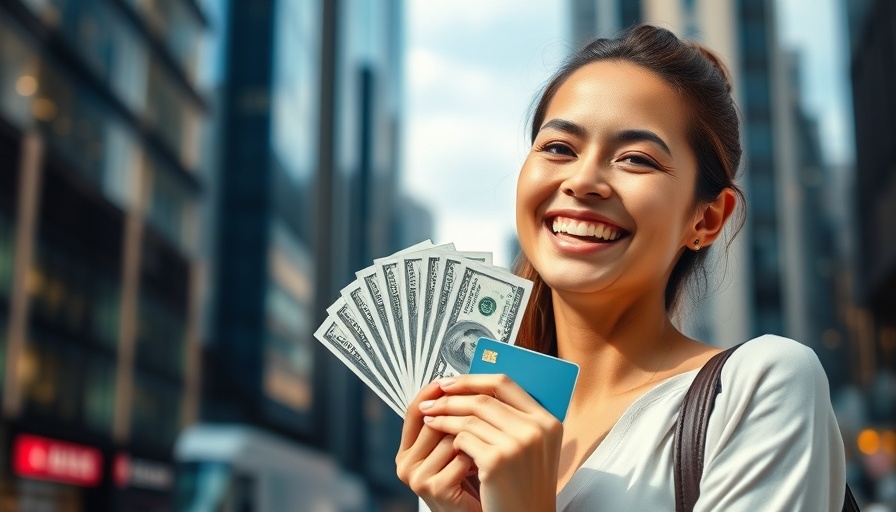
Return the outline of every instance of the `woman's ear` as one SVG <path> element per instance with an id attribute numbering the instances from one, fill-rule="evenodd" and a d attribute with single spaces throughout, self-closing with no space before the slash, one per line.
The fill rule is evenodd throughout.
<path id="1" fill-rule="evenodd" d="M 695 249 L 711 245 L 720 235 L 728 219 L 734 211 L 737 204 L 737 196 L 732 188 L 724 188 L 714 201 L 701 206 L 696 213 L 693 233 L 689 246 Z"/>

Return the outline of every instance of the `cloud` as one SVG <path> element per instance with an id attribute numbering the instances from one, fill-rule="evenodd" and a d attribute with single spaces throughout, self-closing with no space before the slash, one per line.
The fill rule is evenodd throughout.
<path id="1" fill-rule="evenodd" d="M 511 241 L 514 240 L 515 232 L 514 225 L 492 219 L 487 216 L 478 214 L 471 216 L 454 216 L 446 218 L 440 225 L 435 237 L 435 242 L 440 243 L 454 241 L 458 249 L 474 251 L 485 250 L 493 253 L 493 264 L 509 268 L 511 265 Z"/>
<path id="2" fill-rule="evenodd" d="M 514 231 L 514 196 L 516 177 L 527 150 L 524 133 L 525 118 L 531 99 L 568 50 L 561 37 L 565 20 L 563 10 L 544 13 L 544 3 L 527 2 L 459 0 L 450 2 L 434 1 L 410 2 L 406 77 L 406 92 L 403 147 L 403 186 L 409 194 L 423 201 L 433 210 L 439 242 L 453 241 L 460 247 L 479 250 L 492 250 L 508 259 L 510 237 Z"/>

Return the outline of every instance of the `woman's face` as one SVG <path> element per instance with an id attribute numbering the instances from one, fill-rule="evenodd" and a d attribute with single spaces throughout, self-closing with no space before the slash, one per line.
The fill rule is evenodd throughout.
<path id="1" fill-rule="evenodd" d="M 522 250 L 548 285 L 554 290 L 587 293 L 610 290 L 638 295 L 654 287 L 662 292 L 679 251 L 694 244 L 697 209 L 694 204 L 696 159 L 686 137 L 687 106 L 683 98 L 660 77 L 637 65 L 619 61 L 601 61 L 581 67 L 562 84 L 550 103 L 531 150 L 521 170 L 517 191 L 517 226 Z"/>

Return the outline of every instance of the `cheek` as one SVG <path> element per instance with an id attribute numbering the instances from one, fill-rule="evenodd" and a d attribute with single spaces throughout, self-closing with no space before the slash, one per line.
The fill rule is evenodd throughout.
<path id="1" fill-rule="evenodd" d="M 516 211 L 518 227 L 520 222 L 524 219 L 530 219 L 536 214 L 538 209 L 541 205 L 552 193 L 551 185 L 545 174 L 542 170 L 538 169 L 527 160 L 523 165 L 518 179 L 516 193 Z"/>
<path id="2" fill-rule="evenodd" d="M 636 186 L 627 187 L 627 193 L 623 196 L 626 208 L 635 220 L 642 240 L 646 239 L 652 244 L 658 244 L 665 240 L 668 245 L 668 250 L 677 251 L 681 244 L 681 239 L 688 226 L 693 214 L 693 208 L 690 202 L 690 196 L 685 188 L 679 184 L 659 183 L 651 185 L 639 182 Z"/>
<path id="3" fill-rule="evenodd" d="M 535 234 L 535 230 L 537 218 L 537 212 L 543 201 L 541 190 L 537 187 L 537 180 L 534 179 L 533 173 L 524 166 L 520 174 L 517 185 L 516 200 L 516 227 L 518 239 L 521 247 L 524 253 L 529 254 L 530 244 Z"/>

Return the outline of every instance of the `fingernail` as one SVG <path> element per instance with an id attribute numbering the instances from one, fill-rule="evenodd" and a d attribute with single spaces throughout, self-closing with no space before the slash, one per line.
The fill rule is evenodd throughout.
<path id="1" fill-rule="evenodd" d="M 434 417 L 430 416 L 424 416 L 423 418 L 423 422 L 425 423 L 429 423 L 433 421 L 434 419 Z"/>
<path id="2" fill-rule="evenodd" d="M 440 387 L 444 388 L 448 387 L 455 383 L 457 379 L 453 377 L 446 377 L 448 378 L 443 378 L 438 380 Z"/>
<path id="3" fill-rule="evenodd" d="M 419 407 L 421 410 L 425 410 L 430 408 L 434 405 L 434 400 L 428 400 L 420 403 Z"/>

